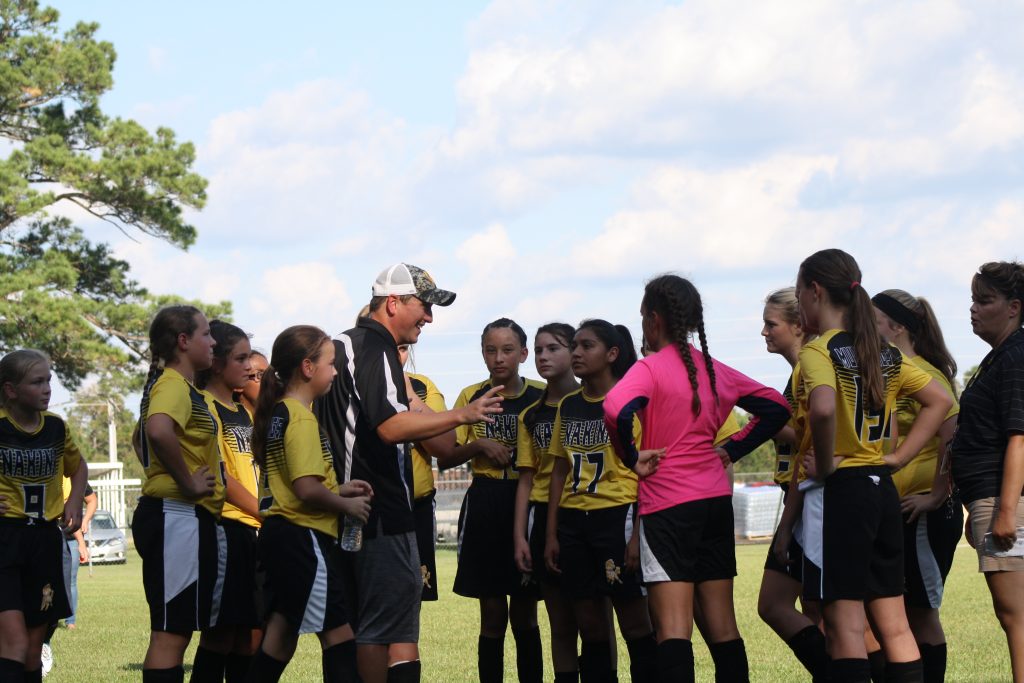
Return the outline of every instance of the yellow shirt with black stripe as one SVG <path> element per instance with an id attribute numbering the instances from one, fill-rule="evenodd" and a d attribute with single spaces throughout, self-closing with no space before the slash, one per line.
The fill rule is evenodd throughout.
<path id="1" fill-rule="evenodd" d="M 431 456 L 414 446 L 411 451 L 411 457 L 413 465 L 414 498 L 419 499 L 427 496 L 435 490 L 435 486 Z M 419 374 L 409 373 L 410 382 L 416 395 L 436 414 L 447 410 L 443 394 L 428 377 Z"/>
<path id="2" fill-rule="evenodd" d="M 604 397 L 590 398 L 581 389 L 565 396 L 558 405 L 550 448 L 550 455 L 567 459 L 571 468 L 558 506 L 569 509 L 594 510 L 634 503 L 637 499 L 638 476 L 623 463 L 616 454 L 605 427 L 603 405 Z M 641 425 L 638 417 L 634 415 L 633 426 L 634 443 L 641 443 Z"/>
<path id="3" fill-rule="evenodd" d="M 0 407 L 0 495 L 5 497 L 6 510 L 1 517 L 10 518 L 53 520 L 61 516 L 64 510 L 63 479 L 77 472 L 82 460 L 80 452 L 63 419 L 47 411 L 39 412 L 39 425 L 34 431 L 25 431 L 4 409 Z"/>
<path id="4" fill-rule="evenodd" d="M 269 423 L 266 444 L 265 470 L 263 474 L 263 496 L 260 501 L 260 510 L 264 517 L 280 516 L 297 525 L 319 531 L 336 538 L 339 530 L 338 514 L 319 510 L 308 507 L 296 496 L 292 487 L 294 480 L 304 476 L 315 476 L 331 491 L 336 493 L 339 489 L 329 442 L 310 408 L 291 398 L 284 398 L 276 404 Z"/>
<path id="5" fill-rule="evenodd" d="M 517 457 L 519 416 L 523 410 L 539 399 L 545 388 L 544 383 L 529 379 L 523 379 L 523 386 L 516 396 L 503 396 L 502 413 L 492 415 L 493 423 L 479 422 L 472 425 L 464 425 L 457 428 L 456 433 L 457 442 L 461 447 L 478 439 L 487 438 L 504 445 L 510 449 L 512 456 L 510 464 L 503 468 L 496 467 L 487 457 L 482 455 L 474 457 L 469 463 L 473 476 L 507 480 L 518 478 Z M 455 409 L 464 406 L 480 397 L 492 388 L 492 383 L 489 379 L 465 388 L 460 394 L 455 404 Z"/>
<path id="6" fill-rule="evenodd" d="M 208 392 L 204 391 L 207 401 L 219 424 L 219 445 L 227 474 L 239 482 L 244 489 L 255 497 L 259 497 L 259 476 L 258 467 L 253 457 L 251 442 L 253 423 L 250 415 L 243 405 L 236 402 L 231 405 L 227 405 Z M 229 502 L 225 501 L 221 516 L 256 528 L 260 527 L 261 521 L 248 514 Z"/>
<path id="7" fill-rule="evenodd" d="M 777 484 L 788 485 L 792 478 L 793 471 L 796 465 L 795 456 L 799 449 L 799 442 L 802 435 L 805 421 L 805 416 L 797 399 L 797 388 L 800 381 L 800 366 L 798 362 L 794 367 L 783 392 L 784 397 L 790 409 L 790 418 L 786 425 L 793 429 L 796 435 L 797 445 L 781 441 L 774 441 L 776 454 L 774 480 Z"/>
<path id="8" fill-rule="evenodd" d="M 219 450 L 217 421 L 206 400 L 205 394 L 174 369 L 164 368 L 148 391 L 144 391 L 141 412 L 143 463 L 146 477 L 142 487 L 142 495 L 177 500 L 201 506 L 217 516 L 221 514 L 225 498 L 224 472 Z M 191 500 L 184 495 L 154 452 L 146 434 L 145 425 L 150 416 L 162 413 L 171 418 L 175 425 L 182 457 L 190 473 L 206 465 L 214 475 L 215 487 L 213 495 Z"/>
<path id="9" fill-rule="evenodd" d="M 535 471 L 529 501 L 546 504 L 549 497 L 550 478 L 554 460 L 550 452 L 550 446 L 558 404 L 550 402 L 538 400 L 526 408 L 519 416 L 517 455 L 517 464 L 520 469 L 531 469 Z"/>
<path id="10" fill-rule="evenodd" d="M 897 398 L 912 394 L 924 388 L 931 380 L 930 375 L 906 359 L 894 346 L 882 345 L 881 360 L 884 388 L 884 406 L 873 410 L 867 407 L 853 345 L 853 337 L 845 331 L 833 329 L 826 332 L 803 347 L 799 356 L 806 401 L 816 388 L 825 385 L 835 390 L 836 410 L 835 455 L 845 458 L 839 463 L 838 468 L 883 465 L 883 450 L 892 433 L 892 416 Z"/>
<path id="11" fill-rule="evenodd" d="M 935 434 L 907 465 L 891 475 L 898 492 L 902 496 L 930 492 L 932 485 L 938 458 L 939 437 Z M 896 418 L 899 438 L 898 443 L 903 441 L 920 411 L 921 404 L 909 397 L 904 397 L 897 400 L 896 407 Z M 959 404 L 949 382 L 941 372 L 921 356 L 915 356 L 909 360 L 938 381 L 953 399 L 953 405 L 944 419 L 948 419 L 959 414 Z"/>

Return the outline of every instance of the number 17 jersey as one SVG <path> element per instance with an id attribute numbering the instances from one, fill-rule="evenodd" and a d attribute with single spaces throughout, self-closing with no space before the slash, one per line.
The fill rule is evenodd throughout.
<path id="1" fill-rule="evenodd" d="M 572 509 L 594 510 L 618 506 L 637 502 L 638 476 L 622 462 L 614 451 L 604 423 L 604 397 L 590 399 L 580 389 L 564 397 L 558 406 L 549 451 L 552 456 L 568 459 L 570 467 L 559 506 Z M 640 421 L 634 416 L 633 423 L 634 443 L 641 443 Z"/>

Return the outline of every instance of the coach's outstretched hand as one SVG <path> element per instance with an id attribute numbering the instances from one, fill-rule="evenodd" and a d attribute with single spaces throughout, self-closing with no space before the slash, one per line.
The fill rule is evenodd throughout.
<path id="1" fill-rule="evenodd" d="M 208 466 L 204 465 L 193 472 L 181 482 L 182 493 L 189 498 L 199 498 L 211 495 L 215 492 L 215 476 Z"/>
<path id="2" fill-rule="evenodd" d="M 659 449 L 649 449 L 639 451 L 637 460 L 632 469 L 640 478 L 645 478 L 655 473 L 658 467 L 661 458 L 665 455 L 666 449 L 662 448 Z"/>
<path id="3" fill-rule="evenodd" d="M 368 482 L 361 480 L 350 480 L 339 487 L 338 493 L 343 497 L 351 497 L 366 496 L 372 499 L 374 494 L 371 486 Z"/>
<path id="4" fill-rule="evenodd" d="M 483 395 L 460 409 L 460 420 L 462 424 L 473 424 L 481 421 L 491 423 L 495 420 L 490 415 L 503 412 L 501 404 L 504 398 L 498 393 L 505 388 L 502 384 L 492 388 Z"/>

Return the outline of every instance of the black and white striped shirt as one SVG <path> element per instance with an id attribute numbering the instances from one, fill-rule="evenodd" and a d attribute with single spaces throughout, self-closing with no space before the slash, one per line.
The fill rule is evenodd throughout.
<path id="1" fill-rule="evenodd" d="M 390 332 L 381 324 L 369 318 L 359 319 L 356 327 L 343 333 L 333 342 L 336 350 L 335 365 L 338 373 L 329 392 L 314 403 L 313 410 L 331 442 L 339 480 L 361 479 L 370 483 L 374 492 L 369 519 L 364 532 L 371 539 L 379 532 L 387 536 L 414 531 L 413 502 L 413 471 L 410 453 L 405 444 L 386 444 L 375 431 L 385 421 L 408 408 L 408 399 L 396 342 Z"/>

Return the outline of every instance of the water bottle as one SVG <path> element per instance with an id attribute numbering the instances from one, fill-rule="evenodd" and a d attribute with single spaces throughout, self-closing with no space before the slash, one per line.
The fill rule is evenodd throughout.
<path id="1" fill-rule="evenodd" d="M 360 550 L 362 546 L 363 530 L 363 523 L 358 518 L 345 514 L 343 528 L 340 540 L 340 546 L 342 550 L 350 552 L 356 552 Z"/>

